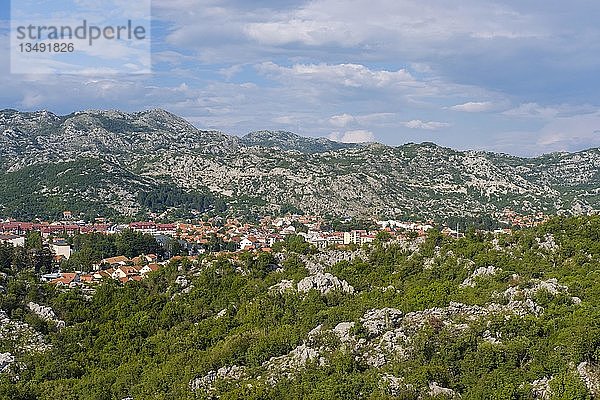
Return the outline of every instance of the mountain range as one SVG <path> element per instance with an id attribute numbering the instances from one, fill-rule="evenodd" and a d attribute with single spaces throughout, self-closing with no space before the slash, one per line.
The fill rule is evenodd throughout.
<path id="1" fill-rule="evenodd" d="M 48 111 L 29 112 L 2 110 L 0 116 L 0 215 L 18 218 L 53 217 L 68 209 L 90 216 L 115 214 L 137 216 L 149 214 L 175 217 L 208 211 L 224 211 L 241 214 L 274 214 L 291 211 L 336 216 L 435 218 L 442 216 L 472 217 L 495 214 L 507 208 L 523 214 L 584 213 L 600 209 L 600 148 L 574 153 L 555 153 L 533 158 L 525 158 L 479 151 L 458 151 L 428 143 L 388 146 L 377 143 L 346 144 L 320 138 L 310 138 L 283 131 L 259 131 L 240 137 L 212 130 L 200 130 L 183 119 L 163 110 L 153 110 L 131 113 L 116 111 L 83 111 L 60 117 Z"/>

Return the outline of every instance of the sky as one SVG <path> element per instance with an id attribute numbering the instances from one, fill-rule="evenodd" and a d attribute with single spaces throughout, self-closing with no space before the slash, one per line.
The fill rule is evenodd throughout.
<path id="1" fill-rule="evenodd" d="M 593 0 L 540 0 L 516 1 L 466 0 L 452 3 L 440 0 L 331 0 L 309 1 L 281 0 L 152 0 L 152 74 L 103 73 L 102 69 L 74 75 L 55 70 L 46 74 L 12 74 L 9 61 L 10 9 L 8 0 L 0 1 L 0 107 L 27 111 L 46 109 L 61 115 L 84 109 L 118 109 L 130 112 L 160 107 L 185 118 L 198 127 L 239 135 L 262 129 L 291 131 L 306 136 L 323 137 L 346 142 L 375 141 L 391 145 L 427 141 L 454 148 L 484 150 L 527 156 L 558 151 L 578 151 L 600 145 L 600 2 Z"/>

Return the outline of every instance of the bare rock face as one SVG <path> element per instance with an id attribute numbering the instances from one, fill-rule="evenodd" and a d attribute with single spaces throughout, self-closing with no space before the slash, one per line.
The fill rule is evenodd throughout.
<path id="1" fill-rule="evenodd" d="M 577 367 L 577 371 L 582 380 L 585 384 L 588 390 L 593 396 L 595 398 L 600 395 L 600 367 L 587 362 L 581 362 Z"/>
<path id="2" fill-rule="evenodd" d="M 382 309 L 375 309 L 367 311 L 361 319 L 361 322 L 370 335 L 377 336 L 388 330 L 396 328 L 402 320 L 403 314 L 400 310 L 392 308 L 384 308 Z"/>
<path id="3" fill-rule="evenodd" d="M 475 278 L 481 278 L 489 276 L 493 276 L 502 271 L 502 269 L 494 266 L 490 266 L 486 267 L 481 267 L 477 269 L 467 278 L 463 282 L 460 286 L 463 287 L 475 287 L 476 283 Z"/>
<path id="4" fill-rule="evenodd" d="M 442 387 L 435 382 L 431 382 L 430 384 L 429 382 L 429 396 L 433 397 L 442 395 L 451 398 L 460 398 L 461 396 L 451 389 Z"/>
<path id="5" fill-rule="evenodd" d="M 286 292 L 294 289 L 294 282 L 290 280 L 282 280 L 282 281 L 270 287 L 269 288 L 269 292 L 274 293 L 280 293 L 282 294 Z"/>
<path id="6" fill-rule="evenodd" d="M 200 390 L 209 393 L 214 390 L 214 382 L 218 380 L 238 380 L 242 379 L 245 373 L 245 369 L 246 368 L 234 365 L 229 367 L 222 367 L 215 371 L 208 372 L 205 376 L 194 379 L 189 383 L 191 390 L 196 391 Z"/>
<path id="7" fill-rule="evenodd" d="M 181 287 L 181 292 L 185 294 L 187 294 L 191 292 L 194 287 L 194 285 L 190 282 L 188 278 L 182 275 L 178 276 L 177 276 L 174 283 Z"/>
<path id="8" fill-rule="evenodd" d="M 551 251 L 555 251 L 558 247 L 552 234 L 546 234 L 542 241 L 540 238 L 536 238 L 537 241 L 540 248 Z"/>
<path id="9" fill-rule="evenodd" d="M 354 329 L 355 323 L 353 322 L 343 322 L 336 325 L 336 326 L 333 330 L 333 331 L 338 337 L 342 343 L 346 343 L 351 341 L 352 339 L 351 331 L 353 327 Z"/>
<path id="10" fill-rule="evenodd" d="M 58 328 L 65 328 L 65 322 L 57 318 L 55 312 L 50 307 L 42 306 L 33 302 L 29 302 L 27 305 L 30 310 L 42 319 L 46 321 L 54 322 Z"/>
<path id="11" fill-rule="evenodd" d="M 3 373 L 10 370 L 10 366 L 15 362 L 15 357 L 10 353 L 0 353 L 0 373 Z"/>
<path id="12" fill-rule="evenodd" d="M 284 371 L 293 370 L 303 367 L 309 362 L 319 359 L 320 354 L 317 350 L 305 344 L 302 344 L 291 351 L 286 355 L 277 357 L 273 357 L 264 364 L 271 370 L 280 370 Z"/>
<path id="13" fill-rule="evenodd" d="M 379 384 L 388 394 L 394 397 L 400 396 L 404 392 L 408 391 L 410 392 L 414 392 L 414 388 L 413 385 L 405 383 L 403 377 L 397 377 L 393 375 L 389 374 L 382 374 Z"/>
<path id="14" fill-rule="evenodd" d="M 544 400 L 549 400 L 552 396 L 552 392 L 550 386 L 550 382 L 552 379 L 552 377 L 546 377 L 536 380 L 531 384 L 532 390 L 532 394 L 535 399 Z"/>
<path id="15" fill-rule="evenodd" d="M 334 290 L 339 290 L 346 293 L 354 293 L 354 288 L 345 281 L 340 279 L 329 273 L 316 273 L 318 274 L 309 276 L 301 280 L 297 285 L 297 292 L 306 293 L 313 289 L 316 290 L 322 294 L 327 294 Z"/>
<path id="16" fill-rule="evenodd" d="M 323 273 L 326 267 L 332 266 L 343 261 L 351 261 L 357 258 L 367 259 L 368 255 L 363 249 L 359 249 L 354 251 L 330 250 L 317 253 L 317 254 L 306 256 L 302 256 L 302 260 L 311 274 Z"/>
<path id="17" fill-rule="evenodd" d="M 533 280 L 534 285 L 530 288 L 509 287 L 504 293 L 504 297 L 508 299 L 512 304 L 520 297 L 527 299 L 525 301 L 533 299 L 538 292 L 543 290 L 547 291 L 550 295 L 555 296 L 561 294 L 569 294 L 569 289 L 567 286 L 559 284 L 556 278 L 552 278 L 544 281 Z M 571 301 L 576 305 L 581 303 L 581 299 L 577 297 L 571 297 Z"/>
<path id="18" fill-rule="evenodd" d="M 17 345 L 12 353 L 18 356 L 22 353 L 35 352 L 43 352 L 50 349 L 50 345 L 46 344 L 42 335 L 26 323 L 10 319 L 4 311 L 0 309 L 0 341 Z"/>

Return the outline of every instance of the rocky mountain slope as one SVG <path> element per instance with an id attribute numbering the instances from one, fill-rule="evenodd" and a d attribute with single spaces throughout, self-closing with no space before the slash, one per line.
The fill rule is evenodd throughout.
<path id="1" fill-rule="evenodd" d="M 60 117 L 46 111 L 24 113 L 5 109 L 0 114 L 0 166 L 4 191 L 0 191 L 0 214 L 26 214 L 25 206 L 9 199 L 15 189 L 37 198 L 51 196 L 54 207 L 40 207 L 38 213 L 50 213 L 73 203 L 92 205 L 102 213 L 116 212 L 130 214 L 147 211 L 146 206 L 139 201 L 140 193 L 151 192 L 168 185 L 180 191 L 207 194 L 224 199 L 232 211 L 238 210 L 275 213 L 287 204 L 309 213 L 340 215 L 362 215 L 435 217 L 441 215 L 473 216 L 492 213 L 509 207 L 519 212 L 577 213 L 600 209 L 600 149 L 592 149 L 574 154 L 558 153 L 530 159 L 483 152 L 457 151 L 427 143 L 394 147 L 377 144 L 347 145 L 323 139 L 303 138 L 288 132 L 255 132 L 241 138 L 214 131 L 199 130 L 184 120 L 163 110 L 153 110 L 128 114 L 117 111 L 86 111 Z M 38 172 L 58 169 L 63 179 L 41 181 Z M 99 176 L 93 183 L 79 177 Z M 20 186 L 15 181 L 27 183 Z"/>

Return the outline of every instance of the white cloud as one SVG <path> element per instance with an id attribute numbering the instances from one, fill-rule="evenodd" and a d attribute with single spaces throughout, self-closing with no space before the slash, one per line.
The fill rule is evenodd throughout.
<path id="1" fill-rule="evenodd" d="M 248 37 L 262 44 L 279 45 L 298 43 L 309 46 L 317 46 L 335 43 L 342 46 L 352 46 L 369 43 L 379 43 L 385 37 L 389 39 L 385 42 L 398 47 L 409 41 L 435 42 L 458 36 L 486 40 L 498 38 L 513 39 L 544 36 L 547 32 L 537 17 L 518 12 L 508 6 L 479 1 L 465 1 L 459 6 L 450 8 L 435 0 L 412 1 L 406 0 L 354 0 L 350 4 L 345 0 L 323 0 L 308 2 L 300 7 L 273 15 L 266 21 L 249 22 L 243 30 Z"/>
<path id="2" fill-rule="evenodd" d="M 448 123 L 431 121 L 427 122 L 419 120 L 412 120 L 410 121 L 404 122 L 404 126 L 413 129 L 432 130 L 436 130 L 444 128 L 451 125 Z"/>
<path id="3" fill-rule="evenodd" d="M 351 115 L 344 113 L 344 114 L 332 116 L 329 120 L 329 123 L 334 126 L 341 128 L 345 127 L 349 124 L 355 121 L 355 117 Z"/>
<path id="4" fill-rule="evenodd" d="M 29 109 L 43 105 L 45 98 L 44 96 L 38 93 L 26 93 L 21 102 L 22 106 Z"/>
<path id="5" fill-rule="evenodd" d="M 280 124 L 284 124 L 288 125 L 295 124 L 296 122 L 293 116 L 281 116 L 280 117 L 276 117 L 271 120 L 274 122 Z"/>
<path id="6" fill-rule="evenodd" d="M 600 125 L 600 111 L 593 113 L 551 118 L 539 129 L 535 131 L 520 131 L 506 132 L 498 136 L 494 144 L 490 146 L 492 150 L 528 156 L 559 151 L 576 151 L 589 148 L 600 147 L 600 133 L 598 129 Z"/>
<path id="7" fill-rule="evenodd" d="M 353 130 L 351 131 L 347 131 L 343 133 L 339 132 L 333 132 L 329 135 L 329 139 L 340 142 L 347 143 L 360 143 L 373 142 L 375 141 L 375 137 L 373 133 L 367 130 Z"/>
<path id="8" fill-rule="evenodd" d="M 361 37 L 354 31 L 350 29 L 346 23 L 333 21 L 328 22 L 316 19 L 306 20 L 292 18 L 284 21 L 253 23 L 247 25 L 244 32 L 251 38 L 263 44 L 276 45 L 280 45 L 297 42 L 312 46 L 321 45 L 328 43 L 336 43 L 346 45 L 355 45 L 360 43 Z"/>
<path id="9" fill-rule="evenodd" d="M 293 78 L 303 80 L 332 83 L 348 87 L 367 88 L 379 88 L 400 85 L 404 85 L 411 86 L 417 83 L 410 73 L 403 69 L 395 71 L 379 70 L 373 70 L 363 65 L 357 64 L 296 64 L 290 67 L 286 67 L 278 65 L 272 62 L 266 62 L 256 66 L 261 73 L 270 74 L 283 79 Z"/>
<path id="10" fill-rule="evenodd" d="M 449 108 L 452 110 L 466 112 L 484 112 L 492 110 L 495 106 L 494 103 L 487 101 L 483 102 L 469 102 L 462 104 L 456 105 Z"/>
<path id="11" fill-rule="evenodd" d="M 523 103 L 516 107 L 503 112 L 502 114 L 513 117 L 530 117 L 544 119 L 559 117 L 566 117 L 578 115 L 591 114 L 598 111 L 598 108 L 590 105 L 572 105 L 566 104 L 545 106 L 535 103 L 529 102 L 531 103 Z"/>

